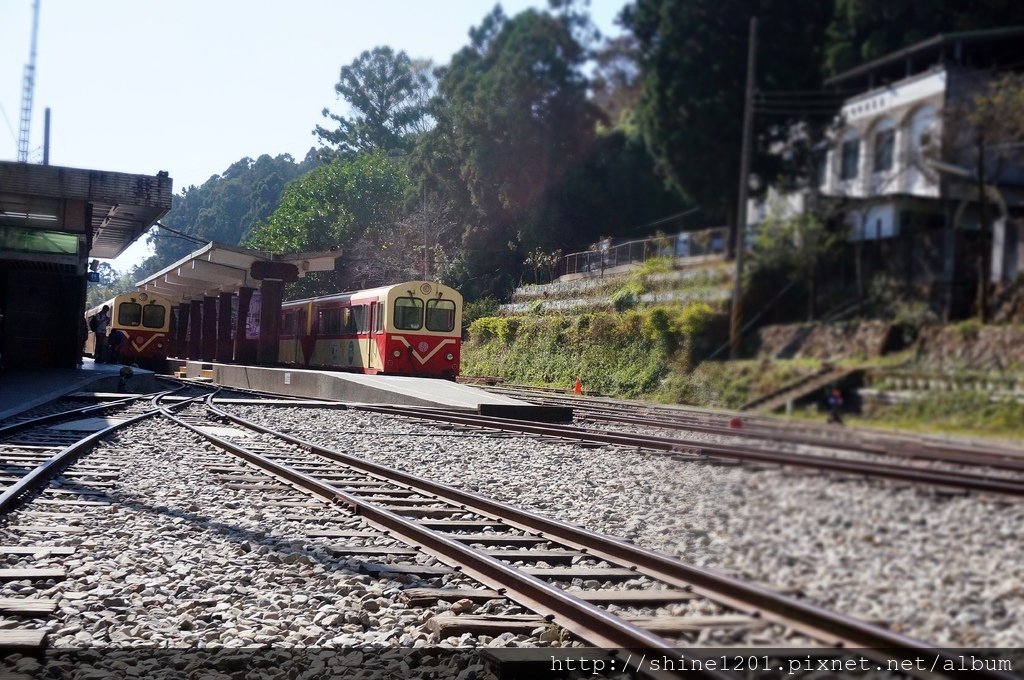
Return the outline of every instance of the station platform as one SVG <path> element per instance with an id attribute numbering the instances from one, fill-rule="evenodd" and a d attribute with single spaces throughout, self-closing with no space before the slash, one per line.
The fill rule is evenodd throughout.
<path id="1" fill-rule="evenodd" d="M 81 367 L 68 369 L 57 368 L 12 370 L 0 373 L 0 420 L 10 418 L 49 401 L 71 393 L 84 391 L 113 392 L 117 390 L 121 365 L 111 364 L 97 364 L 90 358 L 84 357 Z M 133 377 L 128 380 L 128 393 L 146 393 L 158 390 L 152 371 L 132 367 Z"/>
<path id="2" fill-rule="evenodd" d="M 483 414 L 534 419 L 541 413 L 557 419 L 568 414 L 555 414 L 551 407 L 539 407 L 524 401 L 494 394 L 469 386 L 445 380 L 396 376 L 368 375 L 331 371 L 285 368 L 274 368 L 188 361 L 183 363 L 186 375 L 191 378 L 208 378 L 220 386 L 248 389 L 296 397 L 336 401 L 359 404 L 375 404 L 402 405 L 470 410 Z"/>

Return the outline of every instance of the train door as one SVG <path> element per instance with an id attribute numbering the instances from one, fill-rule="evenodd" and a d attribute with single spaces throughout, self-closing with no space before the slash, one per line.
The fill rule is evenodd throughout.
<path id="1" fill-rule="evenodd" d="M 380 300 L 376 300 L 370 303 L 370 317 L 368 321 L 370 332 L 369 341 L 367 347 L 367 367 L 376 371 L 384 371 L 384 366 L 383 351 L 380 346 L 384 333 L 384 305 Z"/>
<path id="2" fill-rule="evenodd" d="M 312 334 L 308 326 L 308 314 L 307 307 L 298 308 L 297 315 L 296 338 L 296 344 L 299 349 L 299 362 L 301 365 L 308 366 L 312 355 Z"/>
<path id="3" fill-rule="evenodd" d="M 378 311 L 378 304 L 375 300 L 369 303 L 368 316 L 366 320 L 367 328 L 366 361 L 366 369 L 370 370 L 376 368 L 374 359 L 375 357 L 374 346 L 376 342 L 376 335 L 375 330 Z"/>

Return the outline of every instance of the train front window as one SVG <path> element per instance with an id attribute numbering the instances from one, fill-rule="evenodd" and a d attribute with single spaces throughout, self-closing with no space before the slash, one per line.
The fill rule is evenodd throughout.
<path id="1" fill-rule="evenodd" d="M 139 326 L 142 316 L 142 305 L 132 302 L 123 302 L 118 307 L 118 315 L 117 319 L 118 325 L 125 326 Z"/>
<path id="2" fill-rule="evenodd" d="M 454 301 L 439 299 L 432 299 L 427 301 L 426 310 L 426 326 L 427 330 L 439 332 L 450 332 L 454 329 L 455 321 L 455 306 Z"/>
<path id="3" fill-rule="evenodd" d="M 147 304 L 142 310 L 142 325 L 147 328 L 162 328 L 165 323 L 165 317 L 166 311 L 164 307 L 154 304 Z"/>
<path id="4" fill-rule="evenodd" d="M 400 297 L 395 300 L 394 320 L 394 324 L 397 330 L 419 330 L 423 324 L 423 301 L 419 299 L 411 297 Z"/>

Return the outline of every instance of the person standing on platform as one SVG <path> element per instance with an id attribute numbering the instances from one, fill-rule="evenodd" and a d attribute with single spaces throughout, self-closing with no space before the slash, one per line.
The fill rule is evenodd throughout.
<path id="1" fill-rule="evenodd" d="M 111 329 L 107 343 L 109 351 L 109 357 L 110 363 L 115 364 L 121 363 L 121 351 L 124 343 L 127 338 L 126 334 L 122 331 L 118 329 Z"/>
<path id="2" fill-rule="evenodd" d="M 104 305 L 99 313 L 95 318 L 95 351 L 94 355 L 96 363 L 102 363 L 106 362 L 108 357 L 107 334 L 110 323 L 109 305 Z"/>

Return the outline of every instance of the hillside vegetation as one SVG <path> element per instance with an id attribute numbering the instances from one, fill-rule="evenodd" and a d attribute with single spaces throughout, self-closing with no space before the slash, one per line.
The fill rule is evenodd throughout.
<path id="1" fill-rule="evenodd" d="M 696 302 L 683 307 L 661 306 L 617 312 L 588 312 L 577 316 L 557 315 L 487 317 L 475 320 L 469 328 L 470 339 L 463 349 L 463 373 L 480 375 L 501 375 L 509 382 L 559 387 L 571 386 L 578 377 L 589 391 L 633 397 L 657 392 L 673 371 L 685 370 L 702 338 L 714 321 L 715 313 L 709 304 Z"/>

